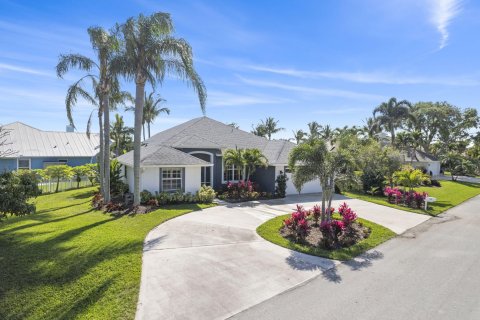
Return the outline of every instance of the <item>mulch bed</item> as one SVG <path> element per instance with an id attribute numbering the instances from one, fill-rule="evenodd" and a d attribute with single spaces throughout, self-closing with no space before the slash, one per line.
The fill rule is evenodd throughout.
<path id="1" fill-rule="evenodd" d="M 371 230 L 358 222 L 353 222 L 348 233 L 347 231 L 341 233 L 339 237 L 338 242 L 334 245 L 334 249 L 351 246 L 369 237 Z M 310 228 L 310 231 L 305 240 L 299 243 L 313 247 L 320 247 L 325 249 L 322 243 L 323 236 L 320 230 L 319 225 L 315 225 L 315 222 L 311 220 L 308 220 L 308 224 Z M 294 242 L 298 242 L 292 230 L 284 226 L 280 230 L 280 235 L 290 241 Z"/>

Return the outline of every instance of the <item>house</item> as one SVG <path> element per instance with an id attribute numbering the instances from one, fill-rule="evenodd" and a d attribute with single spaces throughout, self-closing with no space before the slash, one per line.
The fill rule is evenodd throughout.
<path id="1" fill-rule="evenodd" d="M 286 170 L 289 152 L 296 145 L 288 141 L 282 140 L 269 140 L 241 130 L 207 117 L 200 117 L 168 129 L 153 136 L 142 143 L 140 162 L 141 171 L 140 184 L 140 189 L 152 192 L 173 192 L 177 190 L 194 193 L 203 185 L 211 186 L 218 191 L 229 181 L 237 181 L 243 179 L 234 166 L 227 166 L 224 162 L 222 156 L 227 149 L 237 149 L 257 148 L 266 156 L 269 164 L 267 168 L 258 168 L 251 179 L 259 184 L 261 191 L 274 193 L 275 187 L 275 181 L 280 172 Z M 125 166 L 125 178 L 130 190 L 133 190 L 133 150 L 117 158 L 119 162 Z M 303 186 L 302 193 L 320 192 L 320 183 L 313 181 Z M 287 194 L 296 194 L 289 172 L 290 179 L 287 184 Z"/>
<path id="2" fill-rule="evenodd" d="M 78 166 L 88 163 L 95 162 L 95 157 L 98 152 L 99 144 L 99 134 L 92 134 L 89 139 L 85 133 L 79 133 L 73 132 L 73 127 L 67 126 L 67 132 L 44 131 L 30 126 L 20 122 L 15 122 L 10 124 L 2 126 L 2 130 L 8 133 L 5 138 L 5 144 L 0 147 L 0 154 L 4 154 L 5 151 L 12 150 L 12 153 L 8 153 L 0 159 L 0 172 L 22 169 L 43 169 L 48 166 L 52 165 L 65 164 L 71 166 Z"/>
<path id="3" fill-rule="evenodd" d="M 402 151 L 401 155 L 403 159 L 403 163 L 410 165 L 415 168 L 420 169 L 431 176 L 435 177 L 440 175 L 441 165 L 439 159 L 432 155 L 421 150 L 416 150 L 414 153 L 412 149 L 407 151 Z"/>

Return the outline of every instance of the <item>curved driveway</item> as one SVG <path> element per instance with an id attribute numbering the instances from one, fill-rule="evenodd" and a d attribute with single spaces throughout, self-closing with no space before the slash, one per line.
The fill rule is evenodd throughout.
<path id="1" fill-rule="evenodd" d="M 319 195 L 290 196 L 285 199 L 214 207 L 182 216 L 169 221 L 152 230 L 146 238 L 144 247 L 141 286 L 136 319 L 224 319 L 311 279 L 338 264 L 337 261 L 302 254 L 274 245 L 258 236 L 255 231 L 256 227 L 275 216 L 291 212 L 297 202 L 311 208 L 317 202 Z M 335 200 L 334 207 L 346 200 L 359 216 L 386 226 L 399 234 L 429 218 L 429 217 L 390 208 L 354 199 L 342 198 Z"/>

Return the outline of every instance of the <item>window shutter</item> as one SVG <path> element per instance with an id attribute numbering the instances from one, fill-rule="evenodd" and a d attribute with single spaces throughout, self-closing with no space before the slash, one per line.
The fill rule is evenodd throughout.
<path id="1" fill-rule="evenodd" d="M 162 168 L 159 168 L 159 191 L 160 193 L 164 190 L 162 190 L 163 179 L 162 172 Z"/>
<path id="2" fill-rule="evenodd" d="M 183 168 L 185 167 L 181 168 L 182 182 L 182 192 L 185 192 L 185 168 Z"/>

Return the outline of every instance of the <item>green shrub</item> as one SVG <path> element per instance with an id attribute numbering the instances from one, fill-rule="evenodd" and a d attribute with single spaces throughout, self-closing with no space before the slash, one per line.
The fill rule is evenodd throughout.
<path id="1" fill-rule="evenodd" d="M 142 204 L 146 204 L 147 202 L 153 198 L 154 198 L 151 192 L 147 190 L 143 190 L 140 194 L 140 201 Z"/>
<path id="2" fill-rule="evenodd" d="M 196 196 L 197 200 L 201 203 L 212 203 L 214 199 L 216 196 L 216 194 L 213 188 L 212 187 L 203 185 L 197 193 Z"/>
<path id="3" fill-rule="evenodd" d="M 285 172 L 281 171 L 280 170 L 280 174 L 276 177 L 276 185 L 275 192 L 278 196 L 279 197 L 284 198 L 286 195 L 286 191 L 288 178 Z"/>
<path id="4" fill-rule="evenodd" d="M 36 173 L 29 171 L 23 171 L 0 173 L 0 218 L 4 217 L 8 214 L 17 216 L 35 213 L 36 207 L 32 204 L 28 203 L 28 200 L 41 194 L 41 191 L 38 186 L 38 179 Z"/>
<path id="5" fill-rule="evenodd" d="M 380 170 L 373 170 L 369 169 L 371 170 L 366 170 L 362 172 L 361 179 L 364 193 L 365 192 L 366 193 L 370 192 L 373 188 L 378 188 L 378 190 L 383 190 L 383 189 L 385 185 L 385 178 L 383 172 Z"/>

